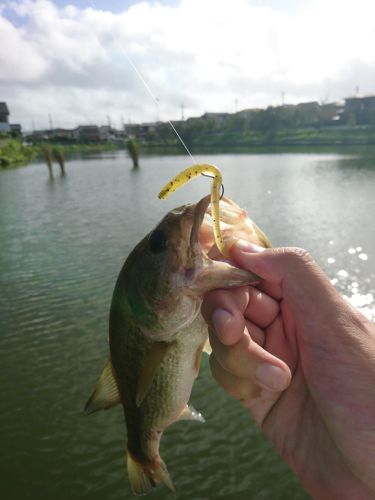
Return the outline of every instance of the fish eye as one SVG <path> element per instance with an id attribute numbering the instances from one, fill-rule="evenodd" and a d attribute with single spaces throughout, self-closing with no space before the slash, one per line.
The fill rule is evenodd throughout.
<path id="1" fill-rule="evenodd" d="M 152 252 L 153 253 L 160 253 L 164 251 L 166 249 L 167 245 L 168 239 L 164 232 L 160 229 L 156 229 L 150 234 L 149 239 L 149 245 Z"/>

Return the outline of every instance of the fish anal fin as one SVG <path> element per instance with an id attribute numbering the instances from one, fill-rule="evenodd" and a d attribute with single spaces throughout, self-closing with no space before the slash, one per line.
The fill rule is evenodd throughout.
<path id="1" fill-rule="evenodd" d="M 174 343 L 159 342 L 155 342 L 151 347 L 145 359 L 140 375 L 137 386 L 136 405 L 139 407 L 142 403 L 148 392 L 150 388 L 156 372 L 162 361 L 164 357 L 170 348 Z"/>
<path id="2" fill-rule="evenodd" d="M 203 346 L 203 352 L 209 355 L 212 353 L 212 349 L 209 341 L 209 339 L 208 337 Z"/>
<path id="3" fill-rule="evenodd" d="M 159 483 L 165 484 L 171 492 L 175 494 L 175 489 L 165 464 L 160 457 L 152 464 L 143 464 L 139 461 L 128 451 L 127 456 L 127 464 L 129 480 L 132 491 L 135 495 L 145 495 L 154 487 Z"/>
<path id="4" fill-rule="evenodd" d="M 116 405 L 121 402 L 121 399 L 117 383 L 115 379 L 111 360 L 109 360 L 103 370 L 95 389 L 87 402 L 84 409 L 85 414 L 90 414 L 103 409 L 108 409 Z"/>
<path id="5" fill-rule="evenodd" d="M 197 421 L 202 423 L 206 422 L 202 414 L 198 411 L 191 405 L 186 405 L 185 407 L 179 416 L 177 420 L 192 420 Z"/>

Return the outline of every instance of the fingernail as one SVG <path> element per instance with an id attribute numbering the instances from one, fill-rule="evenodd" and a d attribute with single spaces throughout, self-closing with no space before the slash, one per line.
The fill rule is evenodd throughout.
<path id="1" fill-rule="evenodd" d="M 248 253 L 258 253 L 262 252 L 266 249 L 265 248 L 249 242 L 241 239 L 237 241 L 235 245 L 234 245 L 237 250 Z"/>
<path id="2" fill-rule="evenodd" d="M 271 364 L 266 363 L 262 363 L 257 367 L 255 374 L 256 378 L 260 384 L 273 391 L 279 391 L 283 390 L 287 387 L 289 380 L 287 373 L 279 367 Z"/>
<path id="3" fill-rule="evenodd" d="M 215 330 L 216 331 L 220 330 L 221 332 L 227 326 L 230 321 L 232 317 L 232 314 L 225 310 L 221 308 L 217 309 L 213 312 L 211 320 L 212 320 L 212 324 Z"/>

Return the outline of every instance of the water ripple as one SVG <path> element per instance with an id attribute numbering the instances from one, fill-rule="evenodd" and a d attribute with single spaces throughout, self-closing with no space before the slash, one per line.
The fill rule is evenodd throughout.
<path id="1" fill-rule="evenodd" d="M 0 353 L 0 377 L 3 394 L 0 424 L 3 434 L 0 466 L 2 473 L 1 498 L 31 500 L 42 498 L 57 500 L 98 499 L 118 500 L 131 497 L 125 467 L 125 427 L 121 407 L 87 418 L 82 415 L 82 408 L 108 355 L 108 309 L 115 280 L 125 258 L 134 245 L 169 208 L 200 198 L 207 193 L 207 183 L 195 183 L 163 203 L 157 202 L 156 193 L 161 184 L 187 162 L 182 157 L 144 158 L 138 172 L 131 171 L 123 154 L 107 157 L 71 161 L 67 166 L 67 176 L 49 181 L 44 164 L 0 173 Z M 374 204 L 372 171 L 361 177 L 356 169 L 342 168 L 339 156 L 299 155 L 223 155 L 214 157 L 202 155 L 201 160 L 221 165 L 226 181 L 226 193 L 248 208 L 251 214 L 270 236 L 275 245 L 296 245 L 308 248 L 324 267 L 339 291 L 374 320 L 374 244 L 372 235 Z M 301 499 L 307 497 L 298 483 L 238 403 L 224 393 L 212 379 L 205 358 L 201 375 L 194 388 L 192 402 L 205 416 L 207 423 L 179 422 L 169 428 L 162 440 L 161 451 L 175 483 L 181 500 L 236 499 Z M 149 497 L 157 500 L 174 498 L 163 488 L 159 488 Z"/>

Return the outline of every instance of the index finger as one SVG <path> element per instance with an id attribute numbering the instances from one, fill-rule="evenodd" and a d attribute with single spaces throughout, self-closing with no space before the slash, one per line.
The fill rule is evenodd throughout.
<path id="1" fill-rule="evenodd" d="M 245 325 L 244 313 L 249 302 L 249 296 L 248 287 L 242 287 L 231 290 L 218 289 L 211 292 L 206 295 L 203 301 L 201 311 L 204 318 L 208 324 L 214 329 L 215 333 L 221 342 L 225 345 L 231 345 L 237 343 L 241 338 Z"/>
<path id="2" fill-rule="evenodd" d="M 244 328 L 247 320 L 251 322 L 262 329 L 270 325 L 279 313 L 279 303 L 271 297 L 257 288 L 249 286 L 228 290 L 216 290 L 207 294 L 203 302 L 202 309 L 202 313 L 208 324 L 212 326 L 216 334 L 221 342 L 226 345 L 230 345 L 240 340 Z"/>

